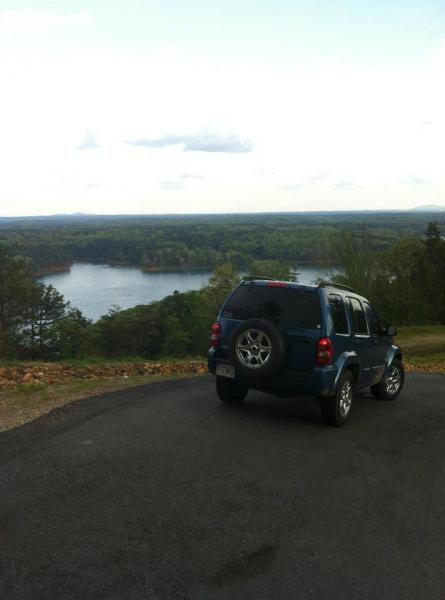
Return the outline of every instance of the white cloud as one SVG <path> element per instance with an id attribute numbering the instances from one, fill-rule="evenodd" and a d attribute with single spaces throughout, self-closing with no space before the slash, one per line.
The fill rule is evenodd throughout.
<path id="1" fill-rule="evenodd" d="M 190 135 L 168 134 L 156 139 L 139 139 L 132 141 L 127 141 L 128 144 L 141 147 L 158 148 L 164 148 L 180 144 L 186 151 L 193 151 L 223 153 L 231 153 L 236 154 L 250 152 L 254 149 L 250 140 L 242 140 L 236 135 L 213 134 L 209 133 L 198 133 Z"/>

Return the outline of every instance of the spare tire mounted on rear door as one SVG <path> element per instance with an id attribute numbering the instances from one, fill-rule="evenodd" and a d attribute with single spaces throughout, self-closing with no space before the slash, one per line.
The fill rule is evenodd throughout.
<path id="1" fill-rule="evenodd" d="M 249 319 L 234 329 L 230 337 L 228 347 L 230 358 L 235 367 L 236 371 L 240 374 L 255 378 L 259 378 L 272 375 L 282 367 L 286 356 L 286 342 L 283 333 L 270 322 L 262 319 Z"/>

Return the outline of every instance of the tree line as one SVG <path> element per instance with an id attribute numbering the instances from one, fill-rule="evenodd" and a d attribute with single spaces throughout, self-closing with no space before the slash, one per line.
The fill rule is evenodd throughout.
<path id="1" fill-rule="evenodd" d="M 32 273 L 32 265 L 28 259 L 17 255 L 4 244 L 0 244 L 0 358 L 7 359 L 53 360 L 94 356 L 115 357 L 139 356 L 151 359 L 163 356 L 178 356 L 203 355 L 209 346 L 209 329 L 227 295 L 239 281 L 238 267 L 232 263 L 224 263 L 217 266 L 207 286 L 200 290 L 183 293 L 177 292 L 159 301 L 125 310 L 114 309 L 94 323 L 86 318 L 55 289 L 36 280 Z M 423 236 L 404 236 L 385 250 L 381 250 L 372 233 L 367 227 L 349 229 L 336 236 L 330 251 L 343 270 L 332 277 L 337 281 L 350 286 L 370 299 L 381 316 L 382 321 L 401 325 L 445 323 L 445 242 L 437 225 L 431 222 Z M 278 260 L 255 260 L 248 265 L 251 274 L 282 279 L 293 278 L 288 264 Z"/>
<path id="2" fill-rule="evenodd" d="M 375 247 L 379 252 L 388 249 L 400 236 L 408 233 L 418 236 L 427 224 L 427 215 L 414 213 L 311 213 L 302 214 L 224 215 L 177 217 L 79 217 L 51 219 L 20 219 L 0 220 L 0 241 L 5 242 L 13 254 L 27 257 L 34 272 L 67 265 L 75 261 L 94 261 L 133 264 L 147 269 L 184 268 L 212 269 L 226 261 L 244 271 L 253 260 L 275 260 L 295 265 L 305 262 L 333 263 L 336 259 L 331 250 L 340 229 L 355 227 L 363 223 L 372 234 Z M 445 225 L 445 213 L 436 215 Z"/>

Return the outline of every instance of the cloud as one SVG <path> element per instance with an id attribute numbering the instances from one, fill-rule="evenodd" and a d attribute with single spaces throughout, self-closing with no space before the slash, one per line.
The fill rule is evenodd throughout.
<path id="1" fill-rule="evenodd" d="M 194 180 L 205 179 L 205 176 L 200 174 L 194 173 L 185 173 L 180 175 L 179 174 L 179 179 L 190 180 Z"/>
<path id="2" fill-rule="evenodd" d="M 87 133 L 85 136 L 84 141 L 78 146 L 78 150 L 95 149 L 100 148 L 100 147 L 97 143 L 95 137 L 92 133 Z"/>
<path id="3" fill-rule="evenodd" d="M 349 181 L 341 181 L 334 184 L 334 188 L 337 190 L 353 190 L 358 188 L 359 187 L 356 183 Z"/>
<path id="4" fill-rule="evenodd" d="M 35 10 L 28 9 L 24 10 L 0 10 L 0 33 L 4 35 L 29 34 L 45 34 L 52 30 L 68 26 L 91 26 L 94 22 L 94 18 L 88 11 L 80 11 L 71 13 L 59 14 Z"/>
<path id="5" fill-rule="evenodd" d="M 241 140 L 237 135 L 201 134 L 186 135 L 168 134 L 159 138 L 151 139 L 140 139 L 132 141 L 127 141 L 126 143 L 141 147 L 160 148 L 164 148 L 175 145 L 183 145 L 184 151 L 195 151 L 219 153 L 245 153 L 253 151 L 253 144 L 248 140 Z"/>
<path id="6" fill-rule="evenodd" d="M 171 190 L 177 190 L 182 189 L 183 186 L 181 181 L 175 180 L 166 180 L 161 182 L 161 185 L 162 189 Z"/>
<path id="7" fill-rule="evenodd" d="M 399 180 L 400 184 L 404 185 L 423 186 L 427 186 L 432 184 L 432 182 L 417 176 L 409 176 Z"/>

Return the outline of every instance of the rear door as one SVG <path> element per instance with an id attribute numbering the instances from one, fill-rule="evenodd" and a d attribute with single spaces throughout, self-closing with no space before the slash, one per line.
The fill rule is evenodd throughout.
<path id="1" fill-rule="evenodd" d="M 368 301 L 363 301 L 363 306 L 371 339 L 371 356 L 372 360 L 371 373 L 371 383 L 377 383 L 383 375 L 385 368 L 388 344 L 387 339 L 383 336 L 381 324 L 376 312 Z"/>
<path id="2" fill-rule="evenodd" d="M 349 307 L 352 318 L 354 343 L 355 349 L 359 358 L 360 368 L 359 385 L 366 385 L 370 383 L 372 378 L 372 370 L 374 361 L 373 356 L 373 343 L 368 328 L 367 322 L 361 301 L 357 298 L 348 296 Z"/>
<path id="3" fill-rule="evenodd" d="M 285 367 L 291 370 L 309 373 L 314 369 L 318 341 L 321 337 L 322 325 L 322 318 L 319 291 L 306 288 L 290 288 L 293 293 L 286 298 L 287 308 L 281 327 L 285 334 L 288 345 L 288 353 Z"/>
<path id="4" fill-rule="evenodd" d="M 317 342 L 322 328 L 320 301 L 318 291 L 303 287 L 290 286 L 286 284 L 279 285 L 275 282 L 264 282 L 252 284 L 246 283 L 238 287 L 229 299 L 221 312 L 222 336 L 222 349 L 226 351 L 232 331 L 240 322 L 250 319 L 264 319 L 272 323 L 283 332 L 286 338 L 288 350 L 285 367 L 293 370 L 311 372 L 314 366 Z"/>
<path id="5" fill-rule="evenodd" d="M 333 326 L 332 335 L 334 342 L 334 346 L 335 358 L 343 352 L 350 350 L 351 344 L 351 335 L 345 306 L 342 295 L 335 293 L 330 293 L 328 299 L 329 307 Z"/>

